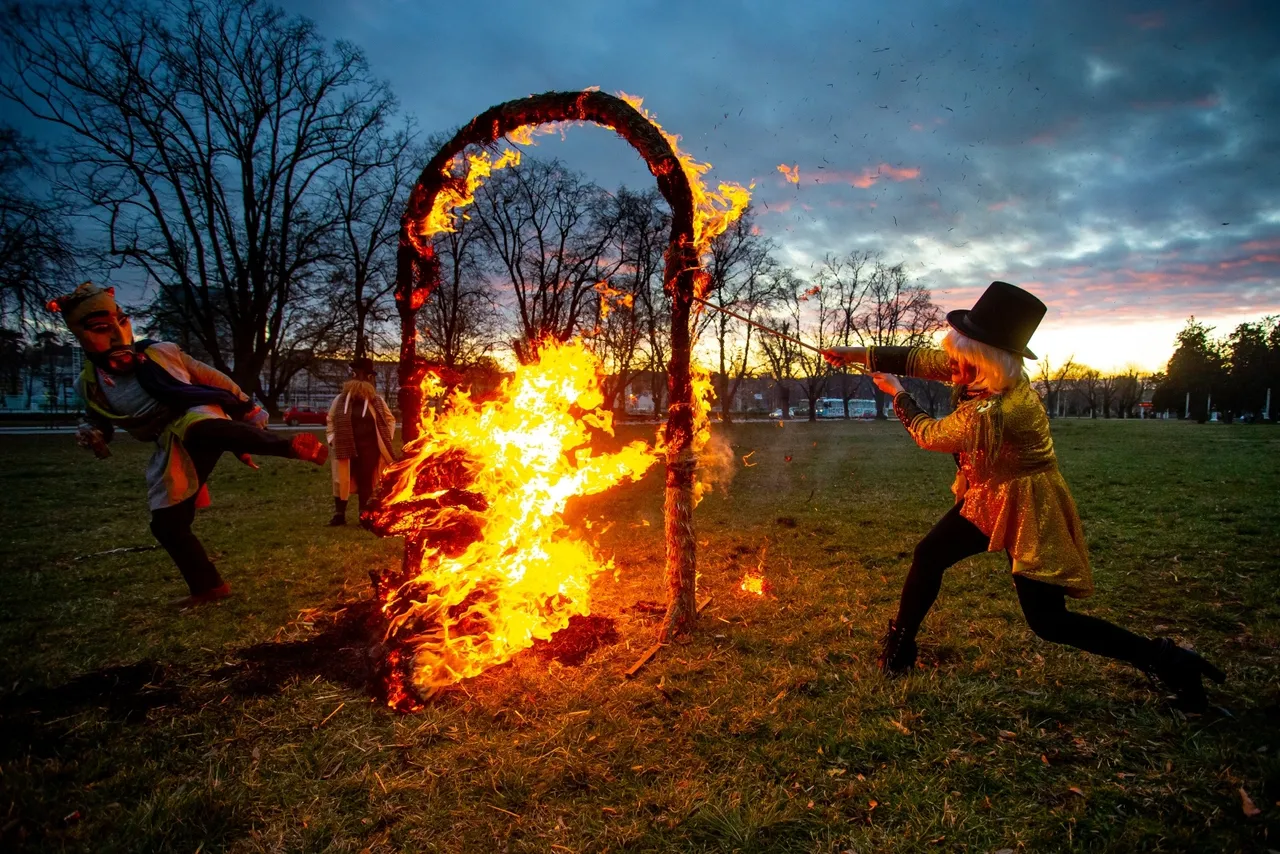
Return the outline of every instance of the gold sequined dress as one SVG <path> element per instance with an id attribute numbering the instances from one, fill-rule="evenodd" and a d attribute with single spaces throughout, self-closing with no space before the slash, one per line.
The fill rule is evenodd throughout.
<path id="1" fill-rule="evenodd" d="M 955 454 L 959 466 L 954 493 L 964 503 L 961 514 L 989 537 L 989 551 L 1007 551 L 1013 562 L 1013 573 L 1062 587 L 1073 597 L 1084 598 L 1094 591 L 1083 528 L 1074 501 L 1057 465 L 1046 411 L 1025 374 L 1013 389 L 1002 394 L 982 394 L 961 400 L 953 413 L 939 419 L 932 418 L 905 392 L 894 398 L 894 410 L 920 448 Z M 949 358 L 944 351 L 924 348 L 869 347 L 870 370 L 946 382 L 950 380 Z"/>

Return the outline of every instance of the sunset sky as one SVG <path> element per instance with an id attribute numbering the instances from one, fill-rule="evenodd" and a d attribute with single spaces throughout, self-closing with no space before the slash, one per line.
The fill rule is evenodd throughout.
<path id="1" fill-rule="evenodd" d="M 1056 361 L 1071 355 L 1100 369 L 1163 366 L 1189 314 L 1228 332 L 1238 322 L 1280 312 L 1280 6 L 1274 3 L 983 2 L 611 3 L 559 0 L 555 3 L 432 4 L 402 0 L 293 0 L 288 6 L 315 18 L 323 31 L 354 40 L 427 131 L 451 129 L 492 104 L 535 92 L 591 86 L 635 94 L 720 179 L 755 184 L 759 226 L 780 243 L 782 257 L 804 270 L 825 253 L 870 248 L 907 263 L 944 308 L 966 307 L 996 277 L 1022 285 L 1044 298 L 1051 310 L 1031 346 Z M 541 140 L 537 153 L 563 158 L 605 186 L 642 186 L 651 180 L 628 146 L 593 128 Z M 789 184 L 777 165 L 798 166 L 800 182 Z"/>
<path id="2" fill-rule="evenodd" d="M 437 3 L 420 0 L 286 0 L 284 7 L 315 19 L 322 34 L 359 44 L 425 134 L 451 130 L 493 104 L 532 93 L 592 86 L 635 94 L 693 155 L 713 164 L 712 179 L 752 183 L 759 227 L 780 244 L 779 257 L 806 273 L 825 253 L 875 248 L 929 286 L 942 308 L 968 307 L 991 279 L 1014 281 L 1041 296 L 1051 309 L 1030 347 L 1057 362 L 1069 356 L 1104 370 L 1132 363 L 1158 370 L 1172 353 L 1175 334 L 1191 314 L 1225 334 L 1240 322 L 1280 312 L 1280 5 L 1273 2 L 948 2 L 661 2 Z M 534 155 L 560 157 L 605 187 L 645 187 L 653 181 L 630 147 L 598 128 L 573 128 L 565 137 L 541 137 Z M 778 164 L 798 167 L 799 184 L 788 183 Z"/>

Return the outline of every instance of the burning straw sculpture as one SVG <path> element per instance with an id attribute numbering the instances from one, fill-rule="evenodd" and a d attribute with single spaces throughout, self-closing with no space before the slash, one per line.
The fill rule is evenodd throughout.
<path id="1" fill-rule="evenodd" d="M 506 136 L 528 142 L 531 128 L 551 123 L 588 121 L 612 129 L 631 144 L 645 160 L 672 212 L 671 234 L 665 260 L 664 287 L 671 300 L 671 353 L 669 361 L 669 408 L 664 445 L 666 464 L 665 530 L 668 609 L 660 633 L 664 640 L 689 629 L 695 618 L 695 543 L 692 516 L 695 474 L 694 437 L 695 403 L 691 367 L 691 308 L 707 278 L 699 266 L 700 250 L 738 214 L 746 200 L 746 190 L 729 185 L 719 187 L 733 199 L 703 192 L 699 175 L 706 168 L 680 153 L 670 138 L 632 102 L 597 91 L 547 93 L 500 104 L 476 117 L 445 144 L 425 168 L 413 190 L 401 222 L 395 297 L 401 323 L 400 394 L 404 439 L 408 447 L 421 433 L 424 386 L 441 387 L 416 350 L 416 313 L 439 283 L 439 263 L 432 250 L 431 235 L 449 229 L 454 208 L 464 205 L 489 171 L 507 164 L 513 152 L 493 163 L 487 154 L 461 161 L 468 146 L 491 146 Z M 382 612 L 387 622 L 384 666 L 390 704 L 407 709 L 415 704 L 404 683 L 414 681 L 396 641 L 395 599 L 414 596 L 404 589 L 418 571 L 425 550 L 449 549 L 451 538 L 467 541 L 469 530 L 426 530 L 414 524 L 412 515 L 425 509 L 445 518 L 450 507 L 483 511 L 484 499 L 469 490 L 465 467 L 443 455 L 429 459 L 430 473 L 414 475 L 418 496 L 374 514 L 375 529 L 381 533 L 406 536 L 405 559 L 400 574 L 375 578 L 375 588 L 386 604 Z M 468 606 L 460 602 L 452 605 L 455 612 Z M 454 166 L 469 163 L 461 175 Z"/>

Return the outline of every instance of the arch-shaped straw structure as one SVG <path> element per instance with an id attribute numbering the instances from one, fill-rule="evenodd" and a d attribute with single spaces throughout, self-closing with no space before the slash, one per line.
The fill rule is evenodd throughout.
<path id="1" fill-rule="evenodd" d="M 666 456 L 665 533 L 668 609 L 660 631 L 663 641 L 690 629 L 695 617 L 695 540 L 692 519 L 695 461 L 692 449 L 694 425 L 694 394 L 691 379 L 691 309 L 700 270 L 695 234 L 695 206 L 689 178 L 667 136 L 637 108 L 621 98 L 598 91 L 544 93 L 499 104 L 477 116 L 442 147 L 424 169 L 414 187 L 401 220 L 395 296 L 401 327 L 399 379 L 404 441 L 409 442 L 419 436 L 422 399 L 421 384 L 428 366 L 417 355 L 416 313 L 439 283 L 440 269 L 429 239 L 419 239 L 417 230 L 432 211 L 441 193 L 460 189 L 448 166 L 469 146 L 488 146 L 523 128 L 559 122 L 587 121 L 612 129 L 636 149 L 647 164 L 672 212 L 671 232 L 665 256 L 664 287 L 671 300 L 671 349 L 668 372 L 669 404 L 665 446 Z M 422 548 L 410 538 L 406 543 L 405 570 L 417 564 Z"/>

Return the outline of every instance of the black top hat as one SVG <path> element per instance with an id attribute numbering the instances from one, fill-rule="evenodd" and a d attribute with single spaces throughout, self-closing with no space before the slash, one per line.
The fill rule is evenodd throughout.
<path id="1" fill-rule="evenodd" d="M 1036 356 L 1026 346 L 1047 310 L 1045 304 L 1028 292 L 1004 281 L 993 281 L 971 310 L 957 310 L 947 313 L 947 321 L 955 329 L 973 340 L 1035 360 Z"/>
<path id="2" fill-rule="evenodd" d="M 361 357 L 353 360 L 351 367 L 352 372 L 356 374 L 372 374 L 376 373 L 373 360 L 368 357 Z"/>

